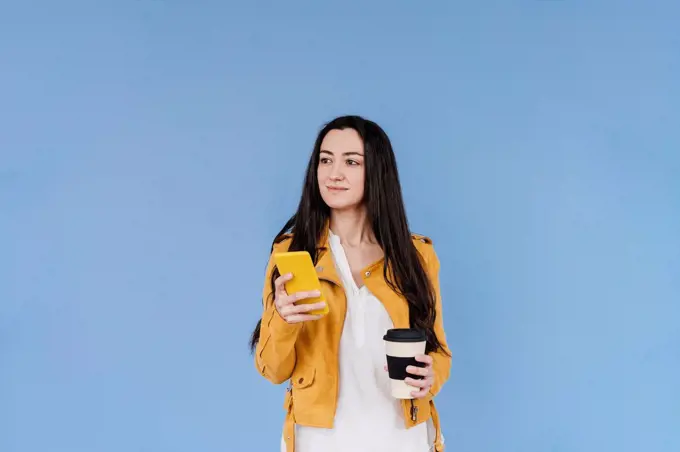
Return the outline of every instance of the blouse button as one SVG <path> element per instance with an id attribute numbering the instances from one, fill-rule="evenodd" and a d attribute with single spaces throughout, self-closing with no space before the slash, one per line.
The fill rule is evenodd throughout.
<path id="1" fill-rule="evenodd" d="M 366 273 L 365 271 L 365 276 L 368 277 L 369 277 L 371 273 L 372 272 L 368 271 Z"/>

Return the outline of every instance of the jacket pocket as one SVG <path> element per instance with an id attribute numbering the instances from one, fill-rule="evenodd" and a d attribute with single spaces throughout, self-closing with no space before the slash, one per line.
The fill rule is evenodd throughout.
<path id="1" fill-rule="evenodd" d="M 293 376 L 291 380 L 291 390 L 290 392 L 293 417 L 298 421 L 309 421 L 313 411 L 318 410 L 318 406 L 324 406 L 320 403 L 319 396 L 319 385 L 315 385 L 316 375 L 316 370 L 312 367 L 305 367 L 303 368 L 298 368 L 293 372 Z"/>
<path id="2" fill-rule="evenodd" d="M 307 388 L 313 384 L 315 379 L 315 368 L 311 367 L 307 367 L 293 372 L 293 376 L 291 380 L 293 391 L 297 389 L 302 389 Z"/>

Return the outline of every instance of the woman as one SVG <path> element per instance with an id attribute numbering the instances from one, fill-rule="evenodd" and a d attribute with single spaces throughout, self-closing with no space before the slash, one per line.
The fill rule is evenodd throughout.
<path id="1" fill-rule="evenodd" d="M 308 251 L 313 259 L 330 312 L 323 317 L 308 314 L 325 303 L 295 305 L 295 301 L 320 295 L 316 293 L 287 294 L 283 285 L 292 275 L 280 275 L 270 258 L 263 292 L 264 312 L 251 338 L 257 369 L 267 379 L 276 384 L 290 380 L 285 400 L 286 417 L 281 447 L 282 452 L 389 451 L 427 452 L 443 450 L 443 440 L 433 399 L 449 376 L 451 358 L 444 334 L 439 287 L 439 261 L 429 238 L 409 233 L 396 162 L 389 138 L 377 124 L 357 116 L 335 118 L 319 132 L 309 163 L 298 209 L 273 241 L 272 252 Z M 407 372 L 420 378 L 404 380 L 415 388 L 409 401 L 391 398 L 383 338 L 385 330 L 393 328 L 421 328 L 427 335 L 426 354 L 415 357 L 424 367 L 408 366 Z"/>

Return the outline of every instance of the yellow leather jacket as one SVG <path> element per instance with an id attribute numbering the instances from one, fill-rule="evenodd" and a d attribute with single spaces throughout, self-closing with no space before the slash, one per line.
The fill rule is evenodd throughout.
<path id="1" fill-rule="evenodd" d="M 290 380 L 284 403 L 286 418 L 284 425 L 284 438 L 288 452 L 294 452 L 294 424 L 332 429 L 337 400 L 338 386 L 338 353 L 346 307 L 345 291 L 336 272 L 328 244 L 328 228 L 319 244 L 320 256 L 316 268 L 330 312 L 318 321 L 289 324 L 280 317 L 274 305 L 270 285 L 270 278 L 274 265 L 272 258 L 269 262 L 263 290 L 264 309 L 259 342 L 255 351 L 255 364 L 260 374 L 277 385 Z M 402 401 L 405 424 L 408 428 L 426 421 L 431 418 L 436 431 L 435 450 L 439 452 L 444 450 L 441 435 L 440 423 L 433 399 L 450 376 L 451 358 L 440 352 L 432 353 L 435 376 L 434 384 L 426 398 Z M 364 284 L 383 304 L 396 328 L 409 328 L 409 312 L 407 302 L 389 287 L 383 276 L 383 260 L 364 269 Z M 414 243 L 421 256 L 437 297 L 435 332 L 443 347 L 448 351 L 443 325 L 439 279 L 439 261 L 430 239 L 424 236 L 413 234 Z M 287 237 L 275 246 L 273 252 L 282 252 L 288 249 L 291 239 Z"/>

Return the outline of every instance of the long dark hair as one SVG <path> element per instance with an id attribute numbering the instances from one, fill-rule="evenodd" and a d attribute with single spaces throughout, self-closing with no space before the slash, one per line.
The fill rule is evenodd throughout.
<path id="1" fill-rule="evenodd" d="M 342 116 L 331 121 L 319 132 L 308 164 L 300 201 L 296 213 L 287 222 L 275 238 L 272 247 L 283 240 L 288 232 L 292 234 L 292 240 L 289 247 L 289 251 L 308 251 L 316 264 L 319 257 L 317 247 L 330 214 L 330 209 L 321 196 L 318 183 L 317 170 L 319 164 L 321 143 L 330 130 L 354 129 L 363 140 L 365 160 L 365 181 L 364 202 L 374 235 L 384 254 L 384 277 L 389 286 L 396 292 L 404 296 L 409 306 L 410 327 L 425 331 L 427 338 L 426 352 L 445 351 L 434 331 L 436 296 L 412 239 L 404 206 L 395 156 L 388 136 L 380 126 L 373 122 L 358 116 Z M 261 323 L 260 319 L 252 334 L 249 347 L 254 351 L 259 340 Z M 271 276 L 270 283 L 274 294 L 274 281 L 280 274 L 275 268 Z"/>

